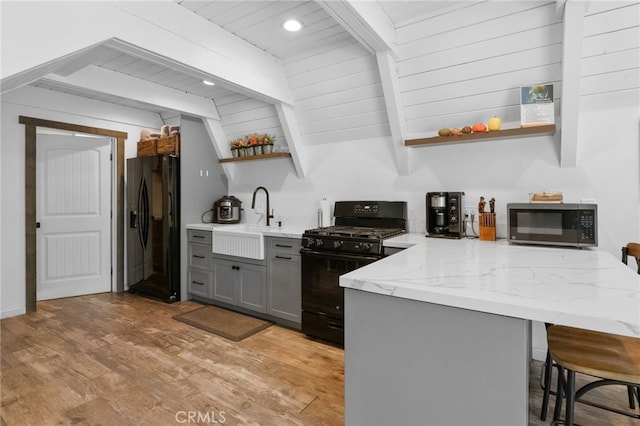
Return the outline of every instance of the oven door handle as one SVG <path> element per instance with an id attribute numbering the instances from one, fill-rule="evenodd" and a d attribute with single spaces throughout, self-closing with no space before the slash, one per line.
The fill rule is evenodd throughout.
<path id="1" fill-rule="evenodd" d="M 321 258 L 325 259 L 344 260 L 365 261 L 369 261 L 373 262 L 381 259 L 381 256 L 360 255 L 348 254 L 341 254 L 330 252 L 321 252 L 308 249 L 301 249 L 300 253 L 303 257 L 306 256 Z"/>

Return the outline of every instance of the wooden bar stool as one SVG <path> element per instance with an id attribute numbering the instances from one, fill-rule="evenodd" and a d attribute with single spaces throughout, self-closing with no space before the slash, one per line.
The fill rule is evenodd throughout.
<path id="1" fill-rule="evenodd" d="M 540 420 L 545 421 L 547 415 L 549 399 L 550 395 L 556 395 L 556 392 L 551 390 L 551 384 L 553 368 L 557 367 L 554 363 L 551 357 L 549 350 L 547 350 L 545 362 L 543 365 L 543 370 L 541 373 L 541 386 L 543 390 L 543 398 L 541 408 Z M 549 323 L 545 323 L 546 330 L 554 324 Z"/>
<path id="2" fill-rule="evenodd" d="M 540 417 L 542 421 L 546 420 L 549 398 L 550 395 L 555 395 L 556 393 L 551 390 L 551 378 L 553 367 L 557 367 L 554 363 L 548 350 L 547 352 L 546 359 L 543 365 L 543 370 L 541 376 L 541 386 L 543 390 L 543 398 Z M 622 262 L 628 265 L 628 260 L 629 256 L 634 257 L 636 261 L 638 274 L 640 274 L 640 244 L 631 242 L 622 248 Z M 630 409 L 635 409 L 635 400 L 638 399 L 640 405 L 640 386 L 628 386 L 628 400 Z M 546 330 L 553 324 L 545 323 Z"/>
<path id="3" fill-rule="evenodd" d="M 574 410 L 574 403 L 579 400 L 590 405 L 638 419 L 640 415 L 635 413 L 622 411 L 614 408 L 580 399 L 585 393 L 599 386 L 616 384 L 625 385 L 632 389 L 640 385 L 640 338 L 635 338 L 557 325 L 553 325 L 547 329 L 547 339 L 549 350 L 553 359 L 559 367 L 558 387 L 554 417 L 554 421 L 558 421 L 564 392 L 566 396 L 566 412 L 565 425 L 573 426 Z M 575 372 L 577 372 L 601 379 L 590 383 L 577 390 L 575 388 Z M 563 370 L 568 372 L 564 380 Z"/>

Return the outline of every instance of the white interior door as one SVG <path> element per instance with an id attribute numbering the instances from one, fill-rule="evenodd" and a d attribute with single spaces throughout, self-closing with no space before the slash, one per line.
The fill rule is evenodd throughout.
<path id="1" fill-rule="evenodd" d="M 39 134 L 37 138 L 37 189 L 37 220 L 40 224 L 37 234 L 37 300 L 42 300 L 111 291 L 110 229 L 111 217 L 111 179 L 110 164 L 111 142 L 109 138 L 91 138 L 68 135 Z"/>

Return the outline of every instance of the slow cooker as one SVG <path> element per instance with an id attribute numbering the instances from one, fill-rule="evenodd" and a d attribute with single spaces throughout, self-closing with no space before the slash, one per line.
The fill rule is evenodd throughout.
<path id="1" fill-rule="evenodd" d="M 227 224 L 239 223 L 241 220 L 241 206 L 242 202 L 237 198 L 233 196 L 225 196 L 214 202 L 213 211 L 214 223 Z"/>

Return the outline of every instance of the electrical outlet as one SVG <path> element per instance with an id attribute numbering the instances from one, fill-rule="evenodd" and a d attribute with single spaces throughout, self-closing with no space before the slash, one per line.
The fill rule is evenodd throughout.
<path id="1" fill-rule="evenodd" d="M 473 207 L 466 207 L 465 210 L 466 217 L 471 218 L 473 215 L 474 219 L 477 215 L 477 208 Z"/>

